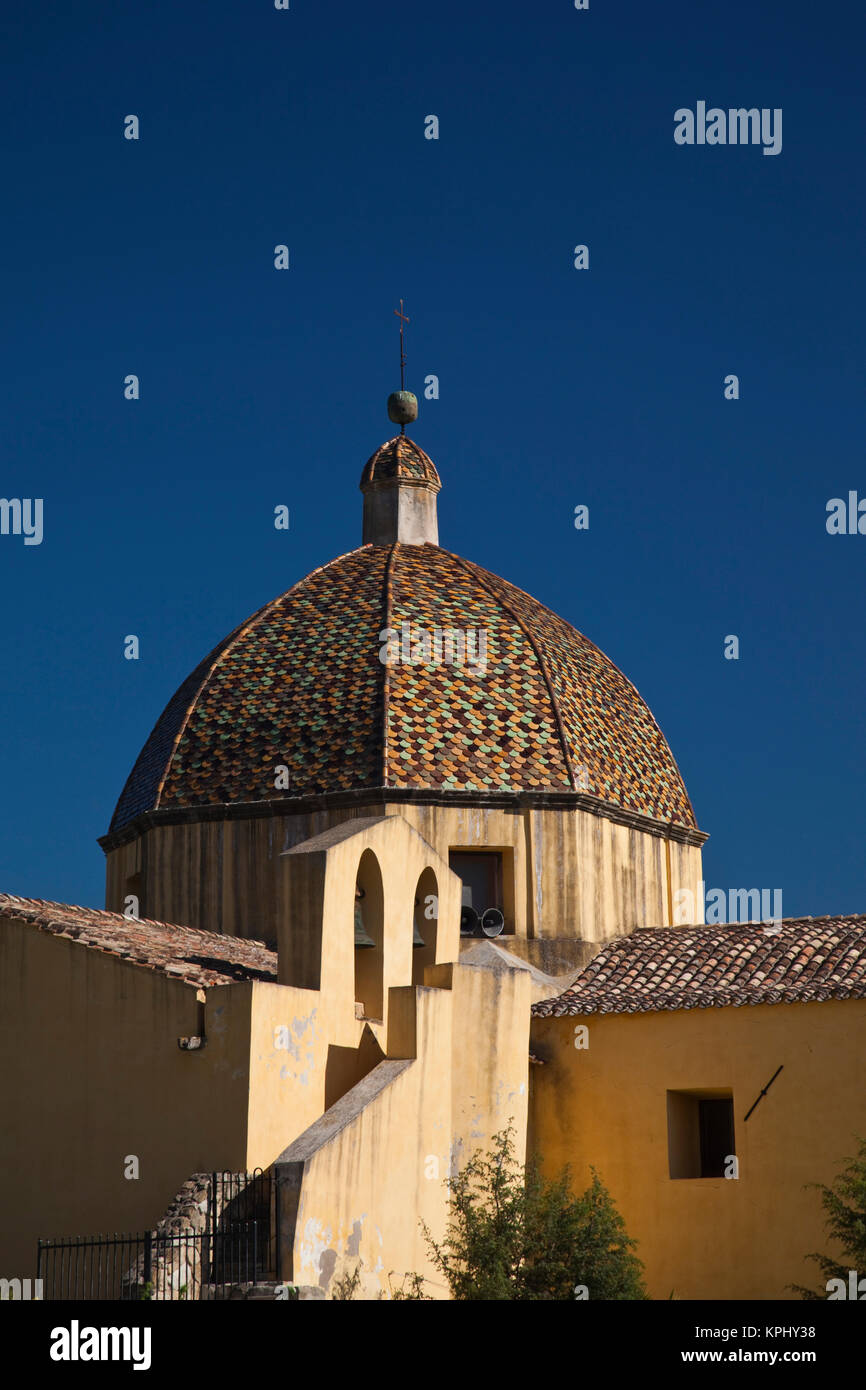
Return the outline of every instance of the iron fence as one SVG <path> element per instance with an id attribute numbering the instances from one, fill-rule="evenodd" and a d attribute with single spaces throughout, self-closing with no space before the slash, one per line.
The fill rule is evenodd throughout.
<path id="1" fill-rule="evenodd" d="M 249 1173 L 213 1172 L 208 1177 L 203 1230 L 155 1230 L 136 1233 L 39 1239 L 37 1250 L 37 1278 L 43 1280 L 43 1297 L 48 1300 L 76 1299 L 111 1300 L 192 1300 L 224 1297 L 232 1284 L 261 1282 L 271 1272 L 274 1246 L 270 1174 L 257 1170 Z"/>
<path id="2" fill-rule="evenodd" d="M 218 1266 L 222 1260 L 221 1249 L 224 1241 L 231 1245 L 234 1232 L 241 1226 L 255 1226 L 257 1259 L 255 1270 L 262 1277 L 273 1269 L 274 1234 L 275 1228 L 272 1213 L 272 1195 L 270 1173 L 257 1169 L 248 1172 L 213 1172 L 210 1176 L 207 1217 L 207 1230 L 213 1233 L 215 1257 Z"/>
<path id="3" fill-rule="evenodd" d="M 235 1283 L 255 1283 L 260 1274 L 256 1222 L 238 1224 L 231 1230 L 217 1234 L 209 1231 L 165 1234 L 154 1232 L 64 1238 L 38 1241 L 37 1278 L 42 1279 L 44 1300 L 171 1300 L 219 1298 Z"/>

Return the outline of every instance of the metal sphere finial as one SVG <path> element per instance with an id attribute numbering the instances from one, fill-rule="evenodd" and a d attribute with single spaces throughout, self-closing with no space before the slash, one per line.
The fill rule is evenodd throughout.
<path id="1" fill-rule="evenodd" d="M 387 403 L 387 410 L 389 418 L 392 422 L 403 426 L 416 420 L 418 415 L 418 404 L 416 396 L 411 392 L 402 390 L 389 395 Z"/>

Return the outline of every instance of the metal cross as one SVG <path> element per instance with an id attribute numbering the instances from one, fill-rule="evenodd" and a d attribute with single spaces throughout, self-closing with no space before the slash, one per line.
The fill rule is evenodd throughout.
<path id="1" fill-rule="evenodd" d="M 395 315 L 401 320 L 400 327 L 400 357 L 401 379 L 401 390 L 405 390 L 405 382 L 404 377 L 406 360 L 404 348 L 404 323 L 409 323 L 410 319 L 403 313 L 403 301 L 401 298 L 399 311 L 393 311 Z"/>

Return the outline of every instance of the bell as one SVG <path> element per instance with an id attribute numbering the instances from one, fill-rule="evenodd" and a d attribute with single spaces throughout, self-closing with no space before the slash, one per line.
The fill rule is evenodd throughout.
<path id="1" fill-rule="evenodd" d="M 420 932 L 417 922 L 413 919 L 413 948 L 422 948 L 426 946 L 426 942 Z"/>
<path id="2" fill-rule="evenodd" d="M 360 900 L 356 899 L 354 910 L 354 945 L 356 949 L 361 948 L 374 948 L 376 944 L 366 931 L 363 919 L 363 914 Z"/>

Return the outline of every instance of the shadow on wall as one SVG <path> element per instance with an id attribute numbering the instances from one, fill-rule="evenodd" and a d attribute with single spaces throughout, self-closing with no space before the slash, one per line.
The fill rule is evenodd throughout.
<path id="1" fill-rule="evenodd" d="M 333 1105 L 386 1057 L 371 1029 L 367 1025 L 364 1029 L 358 1048 L 352 1048 L 334 1045 L 329 1046 L 326 1063 L 324 1107 L 326 1111 Z"/>

